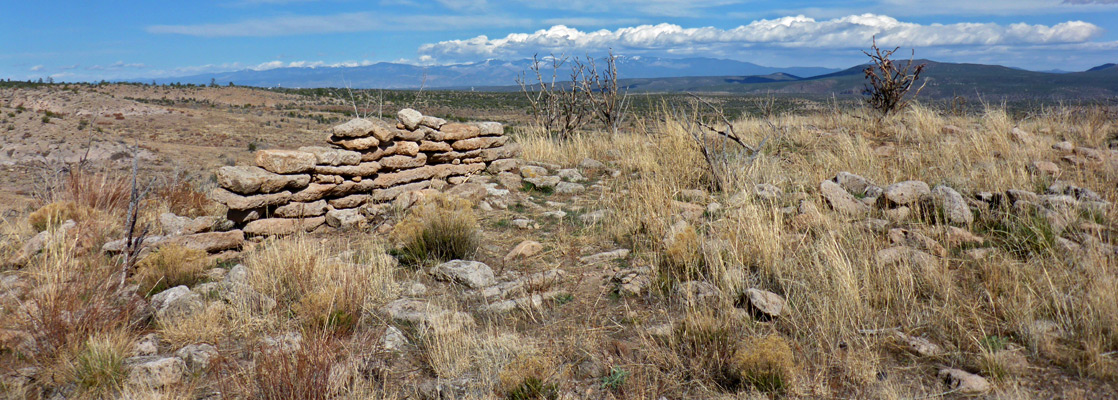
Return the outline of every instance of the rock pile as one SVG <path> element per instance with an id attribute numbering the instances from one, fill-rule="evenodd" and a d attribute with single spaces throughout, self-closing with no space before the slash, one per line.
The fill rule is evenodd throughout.
<path id="1" fill-rule="evenodd" d="M 332 128 L 327 141 L 331 147 L 303 147 L 296 150 L 261 150 L 256 153 L 254 166 L 229 166 L 219 169 L 216 175 L 220 188 L 214 190 L 210 197 L 229 208 L 227 217 L 250 235 L 279 235 L 313 230 L 325 224 L 337 228 L 360 227 L 377 213 L 378 208 L 365 206 L 387 203 L 406 193 L 431 188 L 440 189 L 464 183 L 469 175 L 486 171 L 498 173 L 517 168 L 519 145 L 509 143 L 502 124 L 494 122 L 457 123 L 422 114 L 412 109 L 403 109 L 397 114 L 398 122 L 393 125 L 376 118 L 355 119 Z"/>

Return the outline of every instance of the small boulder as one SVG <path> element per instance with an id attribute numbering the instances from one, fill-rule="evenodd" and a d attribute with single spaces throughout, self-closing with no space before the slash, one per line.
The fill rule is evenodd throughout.
<path id="1" fill-rule="evenodd" d="M 781 316 L 784 311 L 786 304 L 785 300 L 779 295 L 775 293 L 760 289 L 750 288 L 745 293 L 743 297 L 748 301 L 748 306 L 754 311 L 760 315 L 767 318 L 775 318 Z"/>
<path id="2" fill-rule="evenodd" d="M 423 116 L 419 111 L 409 108 L 405 108 L 398 111 L 397 116 L 398 120 L 403 124 L 406 129 L 411 130 L 415 130 L 423 120 Z M 438 124 L 440 128 L 443 124 Z M 433 120 L 428 122 L 434 122 Z"/>
<path id="3" fill-rule="evenodd" d="M 949 389 L 963 395 L 976 395 L 988 392 L 991 388 L 989 382 L 983 377 L 959 369 L 951 368 L 944 368 L 939 371 L 938 376 L 945 381 Z"/>
<path id="4" fill-rule="evenodd" d="M 508 262 L 519 259 L 525 259 L 533 256 L 541 252 L 543 248 L 542 244 L 536 241 L 526 240 L 520 243 L 516 246 L 504 257 L 504 261 Z"/>
<path id="5" fill-rule="evenodd" d="M 129 370 L 127 384 L 133 387 L 149 389 L 161 388 L 179 383 L 182 379 L 186 371 L 186 364 L 180 357 L 166 357 L 151 356 L 147 357 L 135 357 L 125 360 Z"/>
<path id="6" fill-rule="evenodd" d="M 899 205 L 909 205 L 918 201 L 922 198 L 931 194 L 931 190 L 925 182 L 913 180 L 895 183 L 886 187 L 883 192 L 884 197 L 891 203 Z"/>
<path id="7" fill-rule="evenodd" d="M 959 224 L 968 224 L 972 223 L 974 217 L 966 201 L 958 192 L 951 188 L 943 185 L 937 185 L 930 193 L 935 204 L 939 208 L 950 223 Z"/>
<path id="8" fill-rule="evenodd" d="M 493 285 L 496 281 L 494 274 L 491 268 L 484 263 L 476 261 L 458 260 L 454 260 L 437 265 L 431 269 L 431 273 L 437 278 L 444 280 L 452 281 L 463 284 L 470 288 L 478 289 Z"/>
<path id="9" fill-rule="evenodd" d="M 211 361 L 218 356 L 218 352 L 214 346 L 204 343 L 187 345 L 175 352 L 176 356 L 184 361 L 187 368 L 191 371 L 203 371 L 207 369 Z"/>
<path id="10" fill-rule="evenodd" d="M 830 180 L 821 181 L 820 188 L 820 194 L 824 197 L 834 210 L 844 214 L 855 215 L 859 215 L 864 214 L 870 211 L 870 207 L 864 204 L 836 183 Z"/>

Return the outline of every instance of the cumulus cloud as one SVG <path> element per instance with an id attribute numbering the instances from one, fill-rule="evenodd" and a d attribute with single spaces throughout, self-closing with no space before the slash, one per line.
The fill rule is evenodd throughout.
<path id="1" fill-rule="evenodd" d="M 459 15 L 443 16 L 421 15 L 402 17 L 366 12 L 359 12 L 320 16 L 290 16 L 262 19 L 252 19 L 235 22 L 188 25 L 155 25 L 145 28 L 149 33 L 164 34 L 177 34 L 204 37 L 266 37 L 311 34 L 339 33 L 387 30 L 449 30 L 464 27 L 482 26 L 495 27 L 526 26 L 530 21 L 519 18 L 505 18 L 481 15 L 475 16 L 463 16 Z M 409 23 L 384 23 L 398 18 L 404 18 Z"/>
<path id="2" fill-rule="evenodd" d="M 835 49 L 864 48 L 874 35 L 882 46 L 912 46 L 916 47 L 959 46 L 1029 45 L 1084 42 L 1101 34 L 1103 30 L 1090 22 L 1070 21 L 1048 26 L 1019 23 L 1007 25 L 991 23 L 921 24 L 903 22 L 885 15 L 861 14 L 826 20 L 818 20 L 800 15 L 768 20 L 764 19 L 730 29 L 721 29 L 712 27 L 686 28 L 673 24 L 643 25 L 612 30 L 583 31 L 562 25 L 530 33 L 515 33 L 492 39 L 484 35 L 462 40 L 452 40 L 422 45 L 419 54 L 435 57 L 460 59 L 493 58 L 530 55 L 534 53 L 599 51 L 611 47 L 632 53 L 655 52 L 680 55 L 701 53 L 718 55 L 735 50 L 760 47 L 794 49 Z"/>

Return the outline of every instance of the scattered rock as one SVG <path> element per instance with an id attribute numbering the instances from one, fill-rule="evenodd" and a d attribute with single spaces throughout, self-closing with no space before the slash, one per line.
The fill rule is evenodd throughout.
<path id="1" fill-rule="evenodd" d="M 939 260 L 936 257 L 922 251 L 906 246 L 897 246 L 881 250 L 876 253 L 877 262 L 881 265 L 888 265 L 900 263 L 911 263 L 922 268 L 931 268 L 938 264 Z"/>
<path id="2" fill-rule="evenodd" d="M 205 307 L 205 303 L 200 295 L 192 292 L 190 288 L 184 285 L 180 285 L 166 290 L 151 297 L 151 305 L 156 311 L 157 318 L 164 320 L 176 320 L 188 317 L 200 311 Z"/>
<path id="3" fill-rule="evenodd" d="M 531 165 L 526 165 L 520 167 L 519 171 L 522 178 L 536 178 L 546 176 L 548 173 L 547 169 L 539 166 Z"/>
<path id="4" fill-rule="evenodd" d="M 292 150 L 258 150 L 255 155 L 255 164 L 259 167 L 276 174 L 298 174 L 310 171 L 314 168 L 316 161 L 315 155 L 310 153 Z"/>
<path id="5" fill-rule="evenodd" d="M 580 193 L 585 192 L 586 189 L 584 185 L 578 183 L 566 182 L 559 182 L 555 187 L 555 192 L 561 194 L 576 194 Z"/>
<path id="6" fill-rule="evenodd" d="M 457 260 L 453 260 L 434 266 L 431 271 L 432 275 L 440 279 L 452 281 L 463 284 L 474 289 L 478 289 L 493 285 L 496 281 L 494 274 L 491 268 L 484 263 L 476 261 Z"/>
<path id="7" fill-rule="evenodd" d="M 584 158 L 578 163 L 578 167 L 582 169 L 589 170 L 597 170 L 604 169 L 605 165 L 599 161 L 589 158 Z"/>
<path id="8" fill-rule="evenodd" d="M 616 250 L 608 251 L 586 256 L 580 258 L 580 263 L 586 265 L 591 265 L 626 258 L 630 255 L 630 249 L 618 249 Z"/>
<path id="9" fill-rule="evenodd" d="M 151 356 L 159 353 L 159 335 L 154 333 L 143 335 L 133 348 L 133 356 Z"/>
<path id="10" fill-rule="evenodd" d="M 1018 127 L 1014 127 L 1010 132 L 1010 137 L 1015 141 L 1019 143 L 1029 143 L 1032 139 L 1032 135 Z"/>
<path id="11" fill-rule="evenodd" d="M 767 318 L 776 318 L 782 315 L 786 304 L 785 300 L 779 295 L 775 293 L 760 289 L 750 288 L 744 294 L 745 300 L 748 300 L 748 305 L 754 311 Z M 740 306 L 745 304 L 738 304 Z"/>
<path id="12" fill-rule="evenodd" d="M 402 351 L 408 344 L 408 340 L 399 329 L 393 326 L 388 326 L 385 331 L 382 337 L 381 344 L 384 349 L 390 351 Z"/>
<path id="13" fill-rule="evenodd" d="M 964 199 L 958 192 L 951 188 L 943 185 L 937 185 L 930 193 L 934 203 L 943 213 L 949 222 L 957 224 L 969 224 L 973 223 L 973 215 L 967 203 Z"/>
<path id="14" fill-rule="evenodd" d="M 907 181 L 895 183 L 884 188 L 883 194 L 888 201 L 894 204 L 901 205 L 909 205 L 918 201 L 925 196 L 930 195 L 931 191 L 928 185 L 921 181 Z"/>
<path id="15" fill-rule="evenodd" d="M 1059 166 L 1054 163 L 1047 161 L 1035 161 L 1030 164 L 1030 170 L 1039 173 L 1050 175 L 1059 175 L 1060 171 Z"/>
<path id="16" fill-rule="evenodd" d="M 1076 146 L 1069 141 L 1062 141 L 1056 143 L 1052 145 L 1052 149 L 1060 151 L 1069 152 L 1073 151 Z"/>
<path id="17" fill-rule="evenodd" d="M 651 285 L 651 280 L 647 268 L 641 268 L 634 270 L 623 270 L 618 272 L 612 277 L 611 281 L 617 285 L 618 294 L 629 296 L 638 296 L 645 292 Z"/>
<path id="18" fill-rule="evenodd" d="M 186 370 L 186 364 L 180 357 L 174 357 L 145 356 L 147 357 L 134 357 L 124 360 L 129 371 L 127 381 L 128 386 L 150 389 L 156 389 L 176 384 L 181 381 Z"/>
<path id="19" fill-rule="evenodd" d="M 935 357 L 943 354 L 943 349 L 938 345 L 923 337 L 916 337 L 905 334 L 901 332 L 897 331 L 896 334 L 897 339 L 905 346 L 905 349 L 915 354 L 926 357 Z"/>
<path id="20" fill-rule="evenodd" d="M 218 169 L 215 173 L 218 184 L 223 188 L 238 194 L 247 195 L 266 193 L 271 193 L 287 189 L 295 190 L 305 188 L 310 182 L 310 174 L 288 175 L 276 174 L 255 166 L 225 166 Z"/>
<path id="21" fill-rule="evenodd" d="M 187 368 L 191 371 L 204 371 L 209 367 L 210 361 L 217 357 L 218 353 L 215 347 L 209 344 L 204 343 L 187 345 L 175 352 L 176 356 L 184 361 Z"/>
<path id="22" fill-rule="evenodd" d="M 845 190 L 838 184 L 830 180 L 821 181 L 820 188 L 820 194 L 824 197 L 834 210 L 844 214 L 855 215 L 861 215 L 870 212 L 870 207 L 861 202 L 851 194 Z"/>
<path id="23" fill-rule="evenodd" d="M 508 262 L 519 259 L 525 259 L 533 256 L 541 252 L 543 248 L 542 244 L 536 241 L 526 240 L 520 243 L 516 246 L 504 257 L 504 261 Z"/>
<path id="24" fill-rule="evenodd" d="M 950 389 L 962 395 L 976 395 L 988 392 L 991 388 L 989 382 L 983 377 L 959 369 L 951 368 L 944 368 L 939 371 L 939 377 L 944 380 Z"/>
<path id="25" fill-rule="evenodd" d="M 530 183 L 534 186 L 539 189 L 546 190 L 555 190 L 557 185 L 558 185 L 562 182 L 558 176 L 540 176 L 538 177 L 534 177 L 524 178 L 523 181 Z M 574 184 L 580 186 L 582 185 Z"/>
<path id="26" fill-rule="evenodd" d="M 873 182 L 859 175 L 844 171 L 840 171 L 832 180 L 844 190 L 853 195 L 866 195 L 873 190 L 872 189 L 877 187 Z"/>
<path id="27" fill-rule="evenodd" d="M 524 230 L 537 228 L 537 225 L 532 220 L 523 218 L 519 218 L 511 221 L 512 225 L 520 229 L 524 229 Z"/>

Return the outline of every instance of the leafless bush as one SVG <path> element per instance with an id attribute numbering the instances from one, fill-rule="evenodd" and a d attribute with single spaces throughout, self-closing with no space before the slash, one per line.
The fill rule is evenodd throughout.
<path id="1" fill-rule="evenodd" d="M 908 106 L 908 100 L 918 95 L 927 83 L 926 79 L 907 99 L 905 98 L 913 88 L 927 64 L 921 64 L 914 67 L 912 57 L 903 66 L 890 58 L 900 47 L 884 51 L 878 47 L 874 37 L 871 52 L 862 51 L 871 58 L 872 64 L 864 69 L 865 78 L 870 81 L 865 87 L 863 94 L 869 96 L 865 101 L 872 107 L 880 112 L 883 117 L 893 112 L 899 111 Z"/>
<path id="2" fill-rule="evenodd" d="M 559 72 L 569 59 L 565 56 L 557 57 L 553 55 L 550 59 L 550 68 L 534 54 L 529 70 L 535 77 L 535 83 L 529 83 L 523 74 L 516 80 L 529 103 L 534 122 L 549 133 L 564 137 L 574 133 L 586 123 L 589 110 L 587 99 L 580 94 L 581 90 L 577 85 L 559 82 Z M 582 65 L 575 64 L 572 68 L 569 82 L 578 82 L 583 72 Z M 551 77 L 544 77 L 547 73 Z"/>
<path id="3" fill-rule="evenodd" d="M 629 98 L 627 93 L 618 89 L 618 73 L 616 65 L 617 58 L 611 49 L 606 60 L 605 69 L 599 72 L 595 60 L 591 57 L 586 57 L 585 65 L 577 59 L 575 61 L 577 68 L 583 70 L 583 74 L 580 80 L 576 81 L 579 88 L 587 97 L 590 109 L 594 115 L 610 132 L 615 134 L 619 131 L 620 125 L 624 122 L 629 104 Z"/>
<path id="4" fill-rule="evenodd" d="M 709 170 L 712 176 L 711 184 L 713 190 L 720 191 L 726 187 L 729 181 L 728 175 L 729 153 L 724 151 L 716 153 L 706 134 L 714 134 L 729 139 L 746 151 L 746 157 L 743 161 L 747 164 L 751 163 L 761 154 L 760 150 L 767 141 L 768 137 L 763 138 L 757 145 L 747 144 L 742 137 L 735 132 L 733 124 L 725 115 L 724 111 L 710 102 L 696 95 L 688 93 L 694 99 L 689 115 L 682 115 L 677 111 L 674 117 L 695 140 L 708 165 Z M 717 122 L 712 123 L 703 120 L 701 104 L 714 113 Z M 766 120 L 766 122 L 774 133 L 779 131 L 775 125 Z M 718 128 L 715 124 L 724 124 L 725 128 Z"/>
<path id="5" fill-rule="evenodd" d="M 629 103 L 627 94 L 619 88 L 616 61 L 617 57 L 610 51 L 603 70 L 599 70 L 597 62 L 590 55 L 582 59 L 576 58 L 572 60 L 565 56 L 550 56 L 550 65 L 534 56 L 529 70 L 534 79 L 523 74 L 516 79 L 529 104 L 531 114 L 537 126 L 558 137 L 567 137 L 594 120 L 598 121 L 608 130 L 616 134 L 625 119 Z M 560 72 L 565 65 L 571 65 L 567 81 L 560 81 Z"/>

